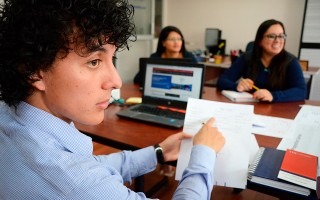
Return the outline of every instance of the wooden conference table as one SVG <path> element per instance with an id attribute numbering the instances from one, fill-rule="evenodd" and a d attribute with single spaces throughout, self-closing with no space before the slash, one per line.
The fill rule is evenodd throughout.
<path id="1" fill-rule="evenodd" d="M 124 107 L 116 105 L 111 105 L 106 109 L 104 121 L 98 125 L 90 126 L 80 124 L 76 124 L 76 127 L 81 131 L 93 138 L 93 141 L 119 149 L 124 150 L 135 150 L 159 143 L 169 136 L 182 130 L 183 129 L 175 129 L 148 123 L 144 123 L 130 119 L 120 118 L 115 114 Z M 316 101 L 309 101 L 305 101 L 282 103 L 245 103 L 248 104 L 254 104 L 254 113 L 259 114 L 278 117 L 293 119 L 299 111 L 302 104 L 320 105 L 320 102 Z M 223 102 L 231 102 L 221 94 L 221 92 L 212 87 L 204 87 L 202 99 L 213 100 Z M 141 97 L 141 91 L 139 91 L 139 86 L 132 83 L 125 83 L 121 89 L 121 98 L 136 97 Z M 259 146 L 268 147 L 277 147 L 281 140 L 280 138 L 268 137 L 270 136 L 255 135 Z M 254 189 L 259 191 L 259 187 Z M 260 190 L 260 191 L 264 192 L 266 191 Z"/>

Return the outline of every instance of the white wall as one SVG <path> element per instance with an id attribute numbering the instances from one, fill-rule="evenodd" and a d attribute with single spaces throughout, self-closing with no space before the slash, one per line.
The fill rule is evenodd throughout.
<path id="1" fill-rule="evenodd" d="M 124 50 L 120 52 L 117 52 L 117 56 L 116 54 L 117 59 L 116 66 L 120 76 L 123 82 L 125 82 L 132 81 L 139 68 L 139 58 L 142 57 L 149 57 L 151 52 L 153 51 L 152 47 L 153 45 L 153 41 L 148 39 L 144 39 L 140 40 L 137 40 L 137 41 L 133 43 L 129 43 L 129 48 L 130 46 L 129 52 L 128 50 Z"/>
<path id="2" fill-rule="evenodd" d="M 226 49 L 228 53 L 230 49 L 245 49 L 246 44 L 250 41 L 254 39 L 257 28 L 264 20 L 272 18 L 282 21 L 284 23 L 288 37 L 286 44 L 286 49 L 295 55 L 298 55 L 305 0 L 163 0 L 163 18 L 164 26 L 169 25 L 175 25 L 181 29 L 186 39 L 187 47 L 189 50 L 200 49 L 204 50 L 204 31 L 206 27 L 214 28 L 218 28 L 222 30 L 222 37 L 227 40 L 227 44 Z M 124 51 L 117 54 L 118 59 L 117 66 L 120 76 L 124 82 L 131 81 L 138 70 L 138 65 L 139 57 L 147 57 L 156 49 L 157 40 L 139 40 L 131 45 L 130 51 Z M 0 4 L 4 1 L 0 0 Z"/>
<path id="3" fill-rule="evenodd" d="M 175 25 L 181 29 L 188 44 L 187 48 L 190 50 L 199 49 L 204 49 L 204 32 L 205 28 L 218 28 L 222 30 L 222 37 L 227 40 L 227 44 L 226 49 L 228 53 L 230 49 L 245 49 L 246 44 L 250 41 L 254 39 L 258 26 L 265 20 L 272 18 L 282 21 L 284 23 L 288 37 L 286 44 L 286 49 L 295 55 L 298 55 L 303 16 L 305 0 L 218 0 L 164 0 L 166 8 L 164 8 L 166 13 L 164 20 L 165 25 Z"/>
<path id="4" fill-rule="evenodd" d="M 222 30 L 222 37 L 227 40 L 226 53 L 231 49 L 240 49 L 244 50 L 247 43 L 254 39 L 258 26 L 265 20 L 272 18 L 282 21 L 284 23 L 288 37 L 286 44 L 286 49 L 290 52 L 297 56 L 299 51 L 300 37 L 301 33 L 305 0 L 215 0 L 163 0 L 163 26 L 170 25 L 174 25 L 181 28 L 186 40 L 188 50 L 200 49 L 204 50 L 204 34 L 205 28 L 218 28 Z M 149 56 L 156 48 L 157 41 L 155 39 L 150 48 L 150 42 L 142 41 L 133 43 L 133 48 L 128 52 L 119 57 L 118 68 L 120 75 L 124 81 L 132 80 L 135 74 L 138 70 L 138 58 L 144 56 Z M 136 49 L 135 45 L 139 46 Z"/>

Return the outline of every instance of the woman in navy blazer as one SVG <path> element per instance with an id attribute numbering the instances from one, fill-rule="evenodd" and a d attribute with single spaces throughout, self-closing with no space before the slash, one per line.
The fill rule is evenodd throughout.
<path id="1" fill-rule="evenodd" d="M 231 67 L 220 76 L 217 85 L 218 89 L 223 90 L 232 90 L 241 92 L 246 91 L 251 92 L 255 98 L 261 101 L 274 102 L 283 102 L 304 100 L 306 98 L 307 88 L 300 65 L 297 58 L 284 49 L 286 38 L 285 28 L 282 22 L 272 19 L 263 22 L 259 27 L 257 31 L 252 51 L 245 53 L 234 62 Z"/>

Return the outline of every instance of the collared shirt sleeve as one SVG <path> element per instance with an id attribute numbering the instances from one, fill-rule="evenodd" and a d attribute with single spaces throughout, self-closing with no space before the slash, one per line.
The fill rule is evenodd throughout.
<path id="1" fill-rule="evenodd" d="M 213 182 L 214 166 L 216 157 L 216 153 L 208 147 L 201 145 L 197 145 L 193 147 L 191 154 L 190 159 L 188 166 L 183 173 L 182 178 L 176 191 L 174 195 L 173 199 L 177 200 L 180 199 L 210 199 L 211 193 L 213 186 Z"/>
<path id="2" fill-rule="evenodd" d="M 130 182 L 134 177 L 142 175 L 154 170 L 156 166 L 156 159 L 153 147 L 149 147 L 135 151 L 125 151 L 104 156 L 95 156 L 95 160 L 101 164 L 88 168 L 89 172 L 83 182 L 79 183 L 75 189 L 68 194 L 67 199 L 147 199 L 144 193 L 131 191 L 130 189 L 123 185 L 123 182 Z"/>
<path id="3" fill-rule="evenodd" d="M 152 171 L 156 168 L 157 162 L 154 150 L 154 148 L 150 146 L 150 147 L 145 148 L 134 151 L 124 151 L 117 153 L 110 154 L 106 156 L 105 155 L 99 156 L 95 156 L 95 159 L 99 162 L 103 164 L 109 165 L 113 167 L 118 171 L 120 172 L 122 177 L 123 177 L 124 182 L 131 182 L 132 178 L 148 173 Z"/>
<path id="4" fill-rule="evenodd" d="M 156 165 L 156 159 L 153 147 L 148 147 L 143 149 L 131 152 L 131 150 L 105 156 L 94 156 L 86 158 L 84 157 L 78 159 L 73 162 L 76 167 L 67 167 L 64 175 L 76 174 L 79 178 L 71 184 L 73 189 L 72 190 L 70 185 L 64 187 L 60 190 L 55 191 L 54 195 L 59 196 L 63 196 L 63 199 L 93 199 L 97 200 L 108 199 L 147 199 L 144 193 L 133 191 L 125 186 L 123 182 L 131 182 L 131 180 L 137 176 L 145 174 L 155 169 Z M 75 177 L 70 179 L 75 180 Z"/>

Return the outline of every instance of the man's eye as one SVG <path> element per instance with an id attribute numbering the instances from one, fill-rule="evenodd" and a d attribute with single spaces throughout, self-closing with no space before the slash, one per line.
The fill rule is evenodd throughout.
<path id="1" fill-rule="evenodd" d="M 93 60 L 89 62 L 89 67 L 93 68 L 97 68 L 99 65 L 101 61 L 102 60 L 95 59 L 97 60 Z"/>

